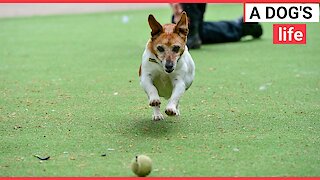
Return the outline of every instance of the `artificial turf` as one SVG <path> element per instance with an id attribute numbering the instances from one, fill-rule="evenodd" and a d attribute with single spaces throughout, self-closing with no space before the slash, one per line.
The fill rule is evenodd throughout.
<path id="1" fill-rule="evenodd" d="M 307 23 L 307 45 L 272 45 L 272 23 L 263 24 L 264 34 L 261 39 L 252 41 L 245 38 L 243 42 L 206 45 L 199 50 L 190 51 L 196 63 L 196 77 L 192 86 L 184 95 L 180 103 L 181 116 L 177 118 L 167 118 L 159 123 L 151 121 L 152 110 L 148 105 L 147 97 L 139 84 L 138 71 L 143 50 L 150 34 L 147 19 L 148 13 L 153 13 L 161 23 L 168 23 L 170 19 L 170 8 L 152 10 L 141 10 L 75 15 L 59 15 L 53 16 L 0 19 L 0 150 L 0 176 L 134 176 L 129 167 L 132 158 L 137 154 L 146 154 L 153 159 L 153 170 L 150 176 L 320 176 L 320 50 L 319 23 Z M 237 19 L 242 13 L 242 5 L 236 4 L 222 5 L 209 5 L 205 19 L 212 20 Z M 50 160 L 42 161 L 33 156 L 50 156 Z M 164 98 L 161 104 L 166 104 Z"/>

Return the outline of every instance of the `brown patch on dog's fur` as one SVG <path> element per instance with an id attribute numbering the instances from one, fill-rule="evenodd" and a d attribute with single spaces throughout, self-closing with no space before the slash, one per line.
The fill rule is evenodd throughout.
<path id="1" fill-rule="evenodd" d="M 174 30 L 174 33 L 176 33 L 185 41 L 187 41 L 187 36 L 189 32 L 188 25 L 188 18 L 186 14 L 186 12 L 182 12 L 181 18 L 179 22 L 177 24 Z"/>
<path id="2" fill-rule="evenodd" d="M 148 18 L 148 22 L 150 27 L 152 31 L 151 33 L 152 39 L 154 39 L 158 37 L 158 35 L 159 35 L 163 32 L 161 24 L 155 19 L 153 15 L 150 14 Z"/>
<path id="3" fill-rule="evenodd" d="M 157 55 L 156 49 L 156 45 L 162 44 L 163 45 L 170 47 L 173 45 L 177 45 L 177 44 L 181 46 L 181 51 L 184 51 L 184 49 L 186 42 L 177 34 L 172 32 L 175 26 L 175 24 L 167 24 L 163 26 L 164 33 L 161 33 L 156 39 L 148 41 L 148 48 L 153 54 Z"/>

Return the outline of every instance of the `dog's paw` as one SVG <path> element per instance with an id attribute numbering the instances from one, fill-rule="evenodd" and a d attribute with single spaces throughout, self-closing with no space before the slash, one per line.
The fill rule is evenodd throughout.
<path id="1" fill-rule="evenodd" d="M 152 119 L 152 120 L 157 121 L 159 121 L 164 119 L 163 115 L 161 113 L 159 114 L 153 114 Z"/>
<path id="2" fill-rule="evenodd" d="M 179 116 L 180 114 L 179 110 L 175 108 L 169 108 L 167 107 L 165 111 L 165 113 L 169 116 Z"/>
<path id="3" fill-rule="evenodd" d="M 151 106 L 160 106 L 161 103 L 159 98 L 154 98 L 156 99 L 150 99 L 149 104 Z"/>

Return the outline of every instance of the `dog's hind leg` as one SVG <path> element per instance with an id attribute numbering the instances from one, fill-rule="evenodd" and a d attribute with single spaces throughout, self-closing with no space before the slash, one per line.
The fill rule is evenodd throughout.
<path id="1" fill-rule="evenodd" d="M 152 118 L 155 122 L 156 121 L 163 120 L 164 118 L 160 111 L 160 106 L 153 106 L 153 112 L 154 110 Z"/>

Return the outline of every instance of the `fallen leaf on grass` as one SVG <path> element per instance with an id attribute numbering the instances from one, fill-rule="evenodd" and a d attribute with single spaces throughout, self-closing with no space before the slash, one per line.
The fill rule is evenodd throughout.
<path id="1" fill-rule="evenodd" d="M 36 157 L 41 160 L 49 160 L 50 158 L 50 156 L 43 157 L 37 156 L 39 155 L 34 155 L 34 157 Z"/>

